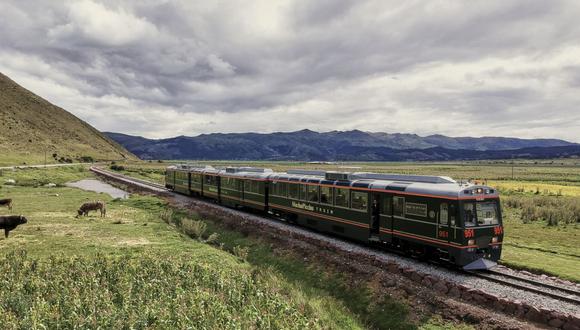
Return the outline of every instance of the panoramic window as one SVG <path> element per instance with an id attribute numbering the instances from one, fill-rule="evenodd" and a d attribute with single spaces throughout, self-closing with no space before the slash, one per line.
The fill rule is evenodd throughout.
<path id="1" fill-rule="evenodd" d="M 319 197 L 318 194 L 319 193 L 318 188 L 320 187 L 312 185 L 308 185 L 307 187 L 308 193 L 308 201 L 313 202 L 318 202 Z"/>
<path id="2" fill-rule="evenodd" d="M 278 182 L 278 195 L 286 198 L 288 189 L 288 184 L 284 182 Z"/>
<path id="3" fill-rule="evenodd" d="M 344 188 L 336 188 L 334 189 L 335 193 L 335 206 L 344 207 L 349 207 L 349 200 L 348 198 L 349 194 L 349 190 Z"/>
<path id="4" fill-rule="evenodd" d="M 498 218 L 496 208 L 496 202 L 476 202 L 476 207 L 477 221 L 479 225 L 493 225 L 498 224 Z"/>
<path id="5" fill-rule="evenodd" d="M 332 204 L 332 188 L 330 187 L 320 187 L 320 202 L 326 204 Z"/>
<path id="6" fill-rule="evenodd" d="M 476 225 L 474 208 L 474 203 L 464 203 L 463 206 L 463 218 L 464 226 L 467 227 L 475 226 Z"/>
<path id="7" fill-rule="evenodd" d="M 393 214 L 396 216 L 404 216 L 405 198 L 403 197 L 393 197 Z"/>
<path id="8" fill-rule="evenodd" d="M 366 192 L 355 191 L 351 191 L 351 197 L 352 195 L 351 204 L 351 208 L 359 210 L 367 210 L 368 200 L 368 193 Z"/>
<path id="9" fill-rule="evenodd" d="M 292 199 L 299 199 L 299 194 L 300 186 L 301 185 L 289 183 L 291 184 L 288 184 L 288 197 Z"/>
<path id="10" fill-rule="evenodd" d="M 308 195 L 307 186 L 302 184 L 300 186 L 300 199 L 306 201 L 308 200 Z"/>
<path id="11" fill-rule="evenodd" d="M 385 195 L 381 195 L 381 200 L 382 200 L 380 213 L 384 215 L 386 215 L 390 216 L 392 213 L 392 201 L 391 196 Z"/>

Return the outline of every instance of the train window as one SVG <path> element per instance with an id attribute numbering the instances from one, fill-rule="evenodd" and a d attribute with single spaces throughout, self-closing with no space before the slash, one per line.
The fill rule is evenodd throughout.
<path id="1" fill-rule="evenodd" d="M 212 176 L 205 176 L 205 184 L 210 185 L 216 185 L 216 177 Z"/>
<path id="2" fill-rule="evenodd" d="M 404 216 L 405 204 L 405 198 L 403 197 L 393 197 L 393 214 L 396 216 Z"/>
<path id="3" fill-rule="evenodd" d="M 191 177 L 191 181 L 195 183 L 200 183 L 200 181 L 201 183 L 200 176 L 196 174 L 192 174 Z"/>
<path id="4" fill-rule="evenodd" d="M 278 196 L 279 194 L 279 189 L 280 183 L 276 182 L 272 182 L 271 185 L 270 190 L 270 194 L 274 196 Z"/>
<path id="5" fill-rule="evenodd" d="M 288 184 L 288 197 L 292 199 L 299 199 L 299 195 L 300 185 L 296 184 L 290 184 L 292 183 Z"/>
<path id="6" fill-rule="evenodd" d="M 223 186 L 224 187 L 228 189 L 235 190 L 236 190 L 237 186 L 236 183 L 236 179 L 230 178 L 222 178 Z"/>
<path id="7" fill-rule="evenodd" d="M 257 181 L 249 180 L 245 182 L 245 186 L 244 188 L 245 192 L 259 194 L 260 192 L 259 182 Z"/>
<path id="8" fill-rule="evenodd" d="M 498 219 L 496 209 L 496 202 L 477 202 L 476 205 L 477 220 L 479 225 L 491 225 L 498 224 Z"/>
<path id="9" fill-rule="evenodd" d="M 309 185 L 307 187 L 308 197 L 308 201 L 317 203 L 319 199 L 319 186 Z"/>
<path id="10" fill-rule="evenodd" d="M 463 218 L 464 222 L 464 226 L 467 227 L 475 226 L 476 224 L 474 208 L 474 203 L 464 203 L 463 206 L 463 214 L 464 214 Z"/>
<path id="11" fill-rule="evenodd" d="M 446 203 L 441 203 L 440 206 L 439 219 L 439 223 L 442 225 L 447 225 L 448 223 L 448 204 Z"/>
<path id="12" fill-rule="evenodd" d="M 334 188 L 335 206 L 344 207 L 349 207 L 349 201 L 348 197 L 349 195 L 349 191 L 348 189 L 340 188 Z"/>
<path id="13" fill-rule="evenodd" d="M 330 187 L 320 187 L 320 202 L 324 204 L 332 204 L 332 188 Z"/>
<path id="14" fill-rule="evenodd" d="M 306 201 L 308 200 L 307 187 L 307 186 L 302 184 L 301 186 L 300 184 L 300 199 Z"/>
<path id="15" fill-rule="evenodd" d="M 450 204 L 449 207 L 449 217 L 451 225 L 451 226 L 455 226 L 456 224 L 456 207 L 454 204 Z"/>
<path id="16" fill-rule="evenodd" d="M 381 211 L 380 209 L 381 214 L 390 216 L 392 213 L 392 201 L 391 196 L 385 195 L 381 195 L 382 202 L 381 205 Z"/>
<path id="17" fill-rule="evenodd" d="M 356 191 L 351 191 L 351 208 L 361 210 L 367 210 L 368 200 L 368 193 L 364 192 Z"/>
<path id="18" fill-rule="evenodd" d="M 288 188 L 288 184 L 284 182 L 279 182 L 278 185 L 278 195 L 284 197 L 288 196 L 287 195 Z"/>

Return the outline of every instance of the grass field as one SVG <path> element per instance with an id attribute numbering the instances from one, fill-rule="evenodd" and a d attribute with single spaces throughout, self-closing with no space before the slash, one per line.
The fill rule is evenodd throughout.
<path id="1" fill-rule="evenodd" d="M 0 281 L 0 322 L 4 328 L 188 328 L 369 328 L 415 329 L 470 328 L 463 324 L 450 324 L 435 316 L 413 317 L 404 303 L 388 299 L 376 301 L 370 285 L 363 283 L 355 287 L 347 285 L 340 275 L 291 256 L 274 256 L 270 244 L 229 231 L 210 221 L 204 222 L 207 226 L 203 239 L 192 239 L 161 219 L 167 216 L 167 205 L 156 197 L 135 195 L 126 200 L 112 200 L 109 196 L 61 186 L 64 182 L 92 176 L 85 168 L 69 168 L 4 171 L 0 180 L 14 179 L 16 185 L 0 185 L 0 197 L 8 196 L 14 198 L 14 210 L 10 213 L 27 215 L 29 222 L 12 231 L 8 239 L 0 238 L 0 270 L 3 275 Z M 108 204 L 108 216 L 104 218 L 93 216 L 75 219 L 76 210 L 83 201 L 96 199 L 106 200 Z M 182 221 L 196 221 L 200 219 L 183 220 L 184 214 L 174 211 L 170 219 Z M 46 188 L 45 183 L 55 183 L 58 187 Z M 8 214 L 8 210 L 2 207 L 0 214 Z"/>
<path id="2" fill-rule="evenodd" d="M 576 159 L 534 161 L 522 160 L 506 161 L 488 161 L 457 163 L 359 163 L 317 164 L 293 162 L 212 162 L 206 161 L 197 163 L 218 166 L 254 166 L 271 168 L 278 171 L 301 168 L 346 171 L 365 171 L 429 175 L 442 175 L 464 180 L 471 179 L 486 180 L 488 184 L 498 188 L 504 201 L 503 205 L 505 232 L 505 242 L 502 259 L 502 263 L 511 266 L 554 275 L 580 282 L 580 247 L 577 243 L 580 239 L 580 160 Z M 163 183 L 163 169 L 171 163 L 144 162 L 125 164 L 125 174 L 133 175 Z M 512 207 L 508 199 L 519 199 L 522 203 Z M 521 216 L 530 212 L 529 204 L 534 204 L 534 216 Z M 550 217 L 561 218 L 555 226 Z M 546 206 L 542 198 L 548 201 Z M 563 219 L 571 219 L 566 223 Z"/>

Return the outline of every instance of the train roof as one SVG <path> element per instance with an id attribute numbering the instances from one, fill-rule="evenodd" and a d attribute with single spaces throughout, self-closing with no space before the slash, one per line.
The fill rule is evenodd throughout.
<path id="1" fill-rule="evenodd" d="M 497 190 L 489 186 L 458 182 L 449 177 L 443 176 L 432 176 L 360 172 L 343 172 L 312 170 L 290 170 L 286 172 L 275 172 L 270 169 L 250 167 L 228 167 L 224 168 L 202 167 L 190 167 L 188 171 L 242 178 L 251 178 L 261 180 L 283 181 L 300 183 L 330 185 L 338 187 L 393 191 L 408 194 L 436 196 L 455 198 L 474 198 L 479 197 L 492 198 L 498 196 Z"/>

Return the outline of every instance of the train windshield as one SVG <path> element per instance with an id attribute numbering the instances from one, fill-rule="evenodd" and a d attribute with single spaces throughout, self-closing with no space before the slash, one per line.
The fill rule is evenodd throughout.
<path id="1" fill-rule="evenodd" d="M 496 201 L 484 201 L 482 202 L 465 202 L 463 205 L 463 218 L 465 227 L 482 226 L 499 224 L 499 220 Z"/>

